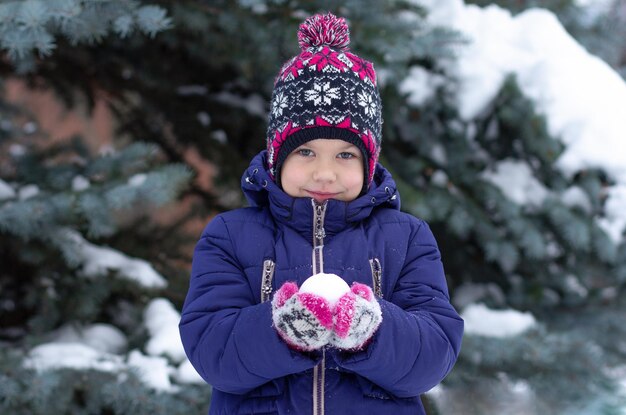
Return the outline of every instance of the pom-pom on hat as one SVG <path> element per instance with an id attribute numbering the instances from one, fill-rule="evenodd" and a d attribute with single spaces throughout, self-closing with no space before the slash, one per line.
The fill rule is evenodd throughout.
<path id="1" fill-rule="evenodd" d="M 381 101 L 377 86 L 376 74 L 372 64 L 349 51 L 349 29 L 344 18 L 340 18 L 329 13 L 311 16 L 300 25 L 297 38 L 302 51 L 283 65 L 275 81 L 267 134 L 268 166 L 271 175 L 280 186 L 280 169 L 287 156 L 299 146 L 311 140 L 322 138 L 329 139 L 341 139 L 357 146 L 363 154 L 364 164 L 364 193 L 373 178 L 375 167 L 379 157 L 381 140 Z"/>

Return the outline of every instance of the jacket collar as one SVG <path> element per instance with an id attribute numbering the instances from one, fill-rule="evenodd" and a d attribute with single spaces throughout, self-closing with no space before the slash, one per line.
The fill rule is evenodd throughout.
<path id="1" fill-rule="evenodd" d="M 241 187 L 247 199 L 251 206 L 268 207 L 272 215 L 277 222 L 293 228 L 304 236 L 312 238 L 313 205 L 311 198 L 295 198 L 288 195 L 270 178 L 267 167 L 267 151 L 265 150 L 255 156 L 242 176 Z M 376 207 L 383 206 L 400 210 L 400 197 L 391 174 L 378 162 L 376 168 L 374 178 L 366 194 L 352 201 L 347 202 L 331 199 L 327 201 L 324 225 L 326 235 L 331 236 L 367 218 Z"/>

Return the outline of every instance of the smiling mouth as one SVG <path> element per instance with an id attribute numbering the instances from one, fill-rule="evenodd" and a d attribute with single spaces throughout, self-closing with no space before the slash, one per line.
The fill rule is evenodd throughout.
<path id="1" fill-rule="evenodd" d="M 325 200 L 326 199 L 330 199 L 334 197 L 340 193 L 332 193 L 320 192 L 316 192 L 307 190 L 305 191 L 314 197 L 312 198 Z"/>

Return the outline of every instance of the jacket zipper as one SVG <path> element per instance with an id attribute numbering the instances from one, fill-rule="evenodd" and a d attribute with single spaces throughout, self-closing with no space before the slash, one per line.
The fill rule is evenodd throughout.
<path id="1" fill-rule="evenodd" d="M 274 272 L 275 268 L 275 264 L 273 260 L 268 259 L 263 262 L 263 272 L 261 286 L 261 302 L 269 301 L 273 289 L 272 286 Z"/>
<path id="2" fill-rule="evenodd" d="M 378 258 L 374 258 L 369 260 L 372 273 L 372 285 L 374 293 L 378 297 L 382 298 L 382 268 L 380 262 Z"/>
<path id="3" fill-rule="evenodd" d="M 323 272 L 323 252 L 325 232 L 324 223 L 327 201 L 320 205 L 316 203 L 314 199 L 311 199 L 313 210 L 313 240 L 312 267 L 313 275 Z M 313 373 L 313 415 L 324 415 L 324 403 L 325 361 L 325 349 L 322 349 L 322 360 L 319 364 L 315 366 Z"/>

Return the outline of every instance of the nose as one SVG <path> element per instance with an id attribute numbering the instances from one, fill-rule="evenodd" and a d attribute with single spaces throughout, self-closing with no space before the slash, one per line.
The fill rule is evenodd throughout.
<path id="1" fill-rule="evenodd" d="M 337 177 L 336 173 L 331 161 L 323 160 L 319 160 L 316 164 L 315 168 L 313 172 L 313 179 L 318 182 L 334 182 Z"/>

